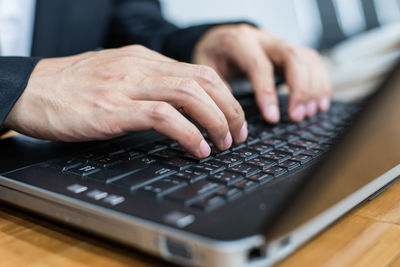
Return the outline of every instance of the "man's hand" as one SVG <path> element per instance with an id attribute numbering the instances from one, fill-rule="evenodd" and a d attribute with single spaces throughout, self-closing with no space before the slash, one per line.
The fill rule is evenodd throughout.
<path id="1" fill-rule="evenodd" d="M 238 24 L 236 25 L 223 25 L 212 28 L 200 39 L 195 48 L 193 56 L 193 63 L 212 66 L 223 78 L 228 79 L 239 71 L 243 72 L 249 77 L 254 89 L 257 103 L 266 121 L 273 123 L 279 121 L 280 117 L 274 83 L 274 70 L 283 71 L 291 91 L 289 102 L 289 115 L 292 120 L 297 122 L 314 115 L 318 110 L 327 111 L 330 105 L 330 86 L 326 73 L 317 53 L 310 49 L 291 46 L 264 30 L 261 30 L 246 24 Z"/>
<path id="2" fill-rule="evenodd" d="M 124 48 L 85 53 L 76 56 L 41 60 L 35 68 L 24 92 L 5 121 L 5 126 L 25 134 L 44 139 L 67 141 L 82 141 L 106 139 L 122 135 L 131 131 L 154 129 L 179 142 L 181 146 L 196 156 L 205 157 L 209 155 L 210 148 L 199 131 L 181 112 L 186 113 L 206 130 L 209 137 L 221 151 L 231 147 L 232 139 L 237 143 L 244 142 L 247 137 L 247 126 L 242 108 L 216 72 L 211 67 L 180 63 L 141 46 L 133 45 Z"/>

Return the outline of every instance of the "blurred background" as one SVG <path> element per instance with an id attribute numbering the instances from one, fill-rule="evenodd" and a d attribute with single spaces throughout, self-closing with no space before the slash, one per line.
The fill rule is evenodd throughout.
<path id="1" fill-rule="evenodd" d="M 246 20 L 255 23 L 259 26 L 267 29 L 283 39 L 294 44 L 309 46 L 324 52 L 324 59 L 331 75 L 331 79 L 335 87 L 336 94 L 338 98 L 352 99 L 360 97 L 369 92 L 394 63 L 400 54 L 400 0 L 259 0 L 191 0 L 162 0 L 164 14 L 171 21 L 180 26 L 185 26 L 202 23 Z"/>

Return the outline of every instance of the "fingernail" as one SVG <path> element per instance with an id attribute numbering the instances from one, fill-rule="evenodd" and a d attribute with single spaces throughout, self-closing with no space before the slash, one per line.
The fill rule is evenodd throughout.
<path id="1" fill-rule="evenodd" d="M 211 150 L 210 146 L 207 143 L 204 139 L 203 139 L 200 144 L 200 156 L 202 157 L 206 157 L 210 154 Z"/>
<path id="2" fill-rule="evenodd" d="M 322 111 L 326 111 L 329 110 L 330 106 L 330 101 L 329 97 L 325 97 L 327 96 L 323 97 L 320 101 L 320 107 Z"/>
<path id="3" fill-rule="evenodd" d="M 223 145 L 223 150 L 227 150 L 232 144 L 232 136 L 229 130 L 224 140 Z"/>
<path id="4" fill-rule="evenodd" d="M 311 117 L 312 116 L 316 113 L 317 109 L 317 103 L 315 101 L 312 101 L 308 102 L 307 106 L 306 110 L 307 108 L 307 116 Z"/>
<path id="5" fill-rule="evenodd" d="M 279 110 L 277 106 L 272 104 L 268 106 L 267 111 L 266 117 L 267 117 L 269 121 L 274 122 L 278 122 L 280 118 Z"/>
<path id="6" fill-rule="evenodd" d="M 304 119 L 305 113 L 305 106 L 301 104 L 299 105 L 297 105 L 292 114 L 293 119 L 296 121 L 300 121 Z"/>
<path id="7" fill-rule="evenodd" d="M 240 143 L 245 141 L 247 139 L 248 133 L 248 126 L 246 121 L 245 121 L 240 131 L 239 136 L 239 141 Z"/>

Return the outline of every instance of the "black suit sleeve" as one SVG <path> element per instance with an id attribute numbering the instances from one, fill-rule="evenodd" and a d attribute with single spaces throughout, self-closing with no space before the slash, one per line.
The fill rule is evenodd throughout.
<path id="1" fill-rule="evenodd" d="M 7 116 L 18 99 L 23 92 L 28 82 L 30 75 L 40 58 L 20 57 L 0 57 L 0 129 Z"/>
<path id="2" fill-rule="evenodd" d="M 114 6 L 113 16 L 111 24 L 107 47 L 118 47 L 129 44 L 141 44 L 151 49 L 158 51 L 165 55 L 176 59 L 182 61 L 190 62 L 194 46 L 203 33 L 217 24 L 209 24 L 190 27 L 181 29 L 170 23 L 163 18 L 161 11 L 159 0 L 116 0 Z"/>

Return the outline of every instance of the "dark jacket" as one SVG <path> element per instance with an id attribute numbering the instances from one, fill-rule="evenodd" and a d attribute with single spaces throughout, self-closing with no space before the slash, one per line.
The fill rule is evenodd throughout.
<path id="1" fill-rule="evenodd" d="M 181 29 L 166 21 L 162 16 L 158 0 L 37 0 L 32 49 L 32 57 L 0 57 L 0 127 L 26 86 L 30 75 L 38 61 L 43 57 L 55 57 L 72 55 L 96 49 L 118 47 L 130 44 L 140 44 L 181 61 L 190 61 L 193 48 L 200 36 L 213 25 L 202 25 Z"/>

